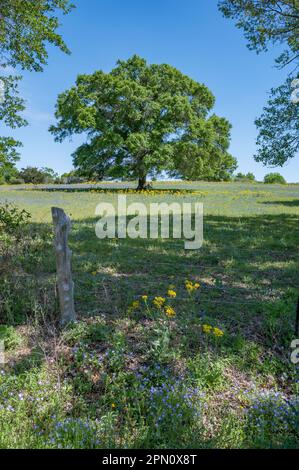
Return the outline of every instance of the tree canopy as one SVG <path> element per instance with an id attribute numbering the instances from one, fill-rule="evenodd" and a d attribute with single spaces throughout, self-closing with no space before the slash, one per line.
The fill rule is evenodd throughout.
<path id="1" fill-rule="evenodd" d="M 297 154 L 299 146 L 298 132 L 299 126 L 299 114 L 298 103 L 291 101 L 292 88 L 291 83 L 298 75 L 296 71 L 298 67 L 299 57 L 299 0 L 222 0 L 218 2 L 220 9 L 226 17 L 236 20 L 236 26 L 244 31 L 250 49 L 259 52 L 268 50 L 269 45 L 277 44 L 283 46 L 284 50 L 275 61 L 280 68 L 290 65 L 292 69 L 285 83 L 275 89 L 271 90 L 269 101 L 261 117 L 255 121 L 259 132 L 257 142 L 258 152 L 254 159 L 267 165 L 282 166 L 288 159 L 292 158 Z"/>
<path id="2" fill-rule="evenodd" d="M 57 15 L 58 12 L 68 13 L 72 7 L 69 0 L 0 0 L 0 57 L 1 65 L 9 65 L 13 67 L 20 66 L 24 69 L 29 70 L 42 71 L 44 66 L 47 62 L 48 55 L 46 47 L 48 42 L 58 47 L 65 52 L 69 52 L 67 47 L 62 38 L 57 32 L 59 25 L 59 21 Z"/>
<path id="3" fill-rule="evenodd" d="M 279 173 L 270 173 L 264 176 L 264 183 L 267 184 L 286 184 L 286 181 L 284 177 Z"/>
<path id="4" fill-rule="evenodd" d="M 25 109 L 25 104 L 18 94 L 18 82 L 22 77 L 5 73 L 6 69 L 18 67 L 24 70 L 42 71 L 44 66 L 47 62 L 48 55 L 46 47 L 49 43 L 59 48 L 64 52 L 69 52 L 67 47 L 62 38 L 57 31 L 59 25 L 58 12 L 68 13 L 72 7 L 70 0 L 0 0 L 0 82 L 4 90 L 4 99 L 0 99 L 0 121 L 12 128 L 23 126 L 27 122 L 18 114 Z M 12 138 L 0 137 L 0 174 L 3 169 L 13 165 L 19 158 L 17 150 L 21 143 Z"/>
<path id="5" fill-rule="evenodd" d="M 57 124 L 50 128 L 57 142 L 76 134 L 82 134 L 86 141 L 73 153 L 74 165 L 86 173 L 103 177 L 138 179 L 140 188 L 145 188 L 147 176 L 154 176 L 165 170 L 187 178 L 214 177 L 224 177 L 236 168 L 236 160 L 227 153 L 230 140 L 230 125 L 226 119 L 210 114 L 215 100 L 213 95 L 206 86 L 195 81 L 169 65 L 148 65 L 144 59 L 135 55 L 127 61 L 119 61 L 114 69 L 109 73 L 98 71 L 91 75 L 82 75 L 78 76 L 75 86 L 59 95 L 56 107 Z"/>
<path id="6" fill-rule="evenodd" d="M 255 157 L 256 161 L 261 162 L 267 165 L 276 166 L 283 166 L 289 159 L 297 154 L 299 149 L 299 104 L 294 102 L 290 99 L 292 78 L 288 78 L 285 83 L 277 88 L 271 90 L 271 95 L 267 105 L 264 109 L 260 118 L 255 121 L 259 132 L 257 143 L 259 151 Z"/>
<path id="7" fill-rule="evenodd" d="M 25 167 L 27 168 L 22 168 L 18 176 L 26 183 L 40 184 L 47 183 L 51 183 L 55 181 L 58 177 L 58 174 L 56 173 L 50 168 L 44 167 L 46 168 L 40 168 L 29 166 Z"/>
<path id="8" fill-rule="evenodd" d="M 0 121 L 12 128 L 20 127 L 26 124 L 26 120 L 21 117 L 19 113 L 23 111 L 25 107 L 23 100 L 19 97 L 17 83 L 20 77 L 6 76 L 8 77 L 2 77 L 3 89 L 3 99 L 0 100 Z M 7 179 L 7 176 L 10 175 L 15 165 L 19 158 L 18 148 L 21 147 L 21 143 L 13 138 L 11 137 L 0 137 L 0 180 Z"/>
<path id="9" fill-rule="evenodd" d="M 299 58 L 299 0 L 219 0 L 219 8 L 225 16 L 236 20 L 236 26 L 244 31 L 250 49 L 259 52 L 268 50 L 269 44 L 282 44 L 285 48 L 284 52 L 277 58 L 277 63 L 283 66 Z"/>

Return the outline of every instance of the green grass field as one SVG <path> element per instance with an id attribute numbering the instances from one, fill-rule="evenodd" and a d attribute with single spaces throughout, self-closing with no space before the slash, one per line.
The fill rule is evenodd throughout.
<path id="1" fill-rule="evenodd" d="M 0 237 L 2 266 L 0 270 L 0 336 L 5 342 L 7 363 L 0 371 L 0 447 L 53 448 L 135 447 L 147 448 L 298 447 L 298 374 L 290 359 L 298 297 L 299 229 L 299 185 L 276 185 L 225 183 L 156 183 L 153 191 L 142 193 L 127 192 L 128 202 L 204 202 L 204 244 L 200 250 L 186 251 L 182 240 L 99 240 L 95 234 L 95 208 L 100 201 L 115 202 L 117 195 L 123 192 L 124 185 L 103 184 L 101 190 L 79 187 L 70 192 L 28 187 L 24 189 L 1 187 L 0 202 L 11 202 L 31 212 L 31 222 L 16 239 L 3 233 Z M 50 208 L 60 206 L 70 215 L 73 222 L 70 244 L 72 250 L 76 309 L 80 321 L 61 332 L 54 326 L 58 311 L 55 281 L 55 266 Z M 156 296 L 165 299 L 159 307 Z M 176 313 L 166 314 L 166 306 Z"/>

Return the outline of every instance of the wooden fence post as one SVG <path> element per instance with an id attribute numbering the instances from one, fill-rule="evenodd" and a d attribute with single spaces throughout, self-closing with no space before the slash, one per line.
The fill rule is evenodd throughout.
<path id="1" fill-rule="evenodd" d="M 296 315 L 295 330 L 295 335 L 298 339 L 299 331 L 299 297 L 298 299 Z"/>
<path id="2" fill-rule="evenodd" d="M 72 253 L 68 246 L 68 237 L 71 227 L 71 222 L 69 218 L 61 208 L 51 207 L 52 215 L 55 232 L 54 249 L 55 247 L 57 274 L 57 279 L 60 309 L 60 324 L 63 326 L 76 320 L 76 316 L 74 306 L 74 284 L 72 280 L 71 265 L 71 257 Z"/>

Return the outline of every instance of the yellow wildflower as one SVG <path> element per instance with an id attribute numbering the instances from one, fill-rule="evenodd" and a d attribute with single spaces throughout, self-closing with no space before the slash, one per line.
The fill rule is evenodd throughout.
<path id="1" fill-rule="evenodd" d="M 169 289 L 168 292 L 168 296 L 174 298 L 178 295 L 176 293 L 173 289 Z"/>
<path id="2" fill-rule="evenodd" d="M 175 317 L 176 313 L 174 309 L 170 306 L 165 306 L 165 312 L 168 317 L 171 318 Z"/>
<path id="3" fill-rule="evenodd" d="M 205 324 L 202 326 L 203 332 L 208 334 L 211 333 L 212 329 L 212 326 Z"/>
<path id="4" fill-rule="evenodd" d="M 216 337 L 222 337 L 224 334 L 224 332 L 220 329 L 216 327 L 213 329 L 213 332 Z"/>
<path id="5" fill-rule="evenodd" d="M 198 283 L 193 283 L 192 281 L 186 280 L 185 282 L 185 286 L 188 291 L 191 292 L 200 288 L 200 284 Z"/>
<path id="6" fill-rule="evenodd" d="M 146 302 L 148 300 L 148 296 L 147 295 L 143 295 L 142 298 L 142 300 Z"/>
<path id="7" fill-rule="evenodd" d="M 165 298 L 161 297 L 155 297 L 154 301 L 153 299 L 153 303 L 157 308 L 161 309 L 163 306 L 165 302 Z"/>
<path id="8" fill-rule="evenodd" d="M 116 407 L 115 403 L 112 403 L 111 408 L 113 409 L 117 408 Z"/>
<path id="9" fill-rule="evenodd" d="M 186 289 L 190 292 L 192 292 L 194 288 L 192 282 L 188 281 L 185 281 L 185 283 Z"/>
<path id="10" fill-rule="evenodd" d="M 133 309 L 138 309 L 140 305 L 140 303 L 137 299 L 136 301 L 133 301 L 132 306 Z"/>

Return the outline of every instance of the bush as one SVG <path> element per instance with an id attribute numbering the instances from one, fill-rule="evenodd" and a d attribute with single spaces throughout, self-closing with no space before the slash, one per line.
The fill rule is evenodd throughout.
<path id="1" fill-rule="evenodd" d="M 23 179 L 26 184 L 41 184 L 50 183 L 54 181 L 58 176 L 52 169 L 48 168 L 44 168 L 38 169 L 40 168 L 34 167 L 29 166 L 27 167 L 22 169 L 19 174 L 20 178 Z"/>
<path id="2" fill-rule="evenodd" d="M 11 178 L 9 181 L 10 186 L 11 185 L 15 185 L 24 184 L 24 180 L 23 179 L 14 177 L 15 178 Z"/>
<path id="3" fill-rule="evenodd" d="M 27 223 L 32 216 L 26 210 L 22 209 L 22 210 L 18 208 L 12 204 L 6 202 L 0 206 L 0 228 L 8 233 L 12 233 L 18 230 L 22 224 Z"/>
<path id="4" fill-rule="evenodd" d="M 255 177 L 253 173 L 248 172 L 247 174 L 239 173 L 236 175 L 235 180 L 240 181 L 255 181 Z"/>
<path id="5" fill-rule="evenodd" d="M 267 184 L 286 184 L 286 181 L 284 177 L 279 173 L 271 173 L 264 176 L 264 183 Z"/>
<path id="6" fill-rule="evenodd" d="M 22 343 L 22 338 L 17 332 L 14 327 L 5 325 L 0 325 L 0 341 L 4 341 L 5 349 L 14 349 L 14 348 Z"/>

